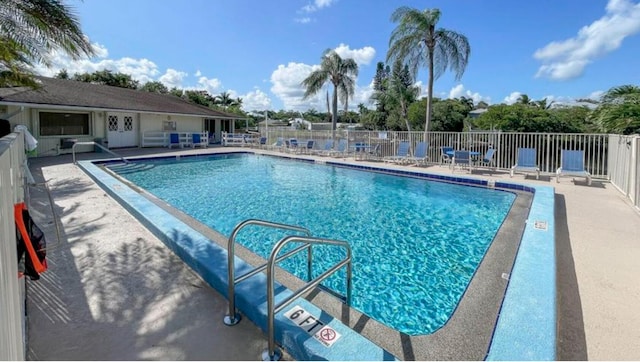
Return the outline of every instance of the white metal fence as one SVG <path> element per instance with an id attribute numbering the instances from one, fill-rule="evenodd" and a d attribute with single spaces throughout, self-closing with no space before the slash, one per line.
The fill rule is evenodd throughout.
<path id="1" fill-rule="evenodd" d="M 640 209 L 640 136 L 631 136 L 609 135 L 608 148 L 608 172 L 611 183 L 630 200 L 636 207 Z"/>
<path id="2" fill-rule="evenodd" d="M 24 318 L 25 292 L 24 278 L 18 278 L 16 238 L 14 215 L 14 204 L 24 200 L 25 188 L 23 165 L 25 160 L 24 137 L 22 133 L 13 133 L 0 139 L 0 223 L 1 227 L 0 254 L 0 360 L 25 360 L 25 335 Z"/>
<path id="3" fill-rule="evenodd" d="M 537 152 L 537 162 L 543 174 L 554 174 L 560 165 L 561 149 L 585 151 L 585 166 L 594 178 L 607 178 L 607 145 L 610 136 L 606 134 L 573 134 L 551 133 L 457 132 L 429 132 L 427 136 L 429 159 L 431 163 L 440 163 L 441 147 L 449 146 L 455 149 L 477 151 L 483 154 L 490 148 L 497 149 L 494 158 L 497 169 L 509 170 L 517 161 L 517 148 L 535 148 Z M 409 141 L 411 145 L 411 154 L 418 142 L 424 141 L 424 132 L 369 131 L 356 131 L 342 130 L 337 133 L 337 137 L 348 139 L 350 145 L 363 142 L 373 146 L 378 145 L 381 157 L 395 155 L 400 141 Z M 315 139 L 316 149 L 324 144 L 324 140 L 331 138 L 331 131 L 277 130 L 269 132 L 267 144 L 274 144 L 278 138 L 296 138 L 300 141 L 306 139 Z"/>

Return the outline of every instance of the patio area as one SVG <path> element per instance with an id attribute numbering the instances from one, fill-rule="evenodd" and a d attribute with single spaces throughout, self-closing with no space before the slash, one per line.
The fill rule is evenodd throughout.
<path id="1" fill-rule="evenodd" d="M 48 181 L 60 230 L 61 242 L 48 251 L 49 269 L 38 282 L 27 281 L 28 341 L 28 359 L 55 360 L 257 360 L 266 344 L 266 336 L 247 319 L 233 328 L 221 323 L 226 311 L 226 299 L 207 285 L 129 213 L 112 199 L 72 162 L 71 155 L 30 159 L 30 169 L 37 182 Z M 580 179 L 575 183 L 564 177 L 558 185 L 553 177 L 544 174 L 538 179 L 516 175 L 511 181 L 555 187 L 556 221 L 558 344 L 557 358 L 561 360 L 640 360 L 640 310 L 640 285 L 636 280 L 640 272 L 640 212 L 608 182 L 596 178 L 590 187 Z M 47 194 L 42 188 L 32 187 L 30 193 L 32 214 L 52 245 L 56 242 L 56 231 Z M 182 154 L 248 151 L 281 154 L 280 152 L 228 147 L 192 150 L 134 149 L 117 151 L 124 156 Z M 476 170 L 472 175 L 495 179 L 509 179 L 509 172 L 491 172 Z M 447 166 L 418 167 L 430 173 L 452 174 Z M 78 154 L 79 159 L 105 158 L 106 154 Z M 338 162 L 365 164 L 352 158 L 342 159 L 318 157 Z M 392 168 L 417 167 L 385 164 Z"/>

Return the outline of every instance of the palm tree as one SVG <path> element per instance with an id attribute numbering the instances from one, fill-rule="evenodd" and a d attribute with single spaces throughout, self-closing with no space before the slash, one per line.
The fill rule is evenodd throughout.
<path id="1" fill-rule="evenodd" d="M 320 66 L 320 69 L 314 71 L 306 78 L 301 82 L 306 89 L 303 99 L 307 99 L 319 92 L 327 81 L 330 81 L 333 85 L 332 120 L 332 138 L 335 138 L 335 134 L 338 112 L 337 113 L 338 99 L 339 92 L 344 103 L 348 100 L 348 97 L 353 96 L 355 88 L 355 78 L 358 74 L 358 64 L 352 59 L 343 59 L 334 51 L 329 49 L 324 52 Z"/>
<path id="2" fill-rule="evenodd" d="M 224 91 L 219 94 L 219 95 L 215 96 L 213 102 L 215 105 L 219 105 L 223 107 L 222 108 L 226 110 L 228 106 L 229 106 L 233 105 L 235 101 L 234 100 L 228 92 Z"/>
<path id="3" fill-rule="evenodd" d="M 526 94 L 522 94 L 517 98 L 516 102 L 517 104 L 528 105 L 532 104 L 533 102 L 533 100 Z"/>
<path id="4" fill-rule="evenodd" d="M 394 11 L 391 17 L 392 22 L 399 22 L 398 26 L 393 30 L 389 41 L 390 47 L 387 53 L 387 61 L 399 59 L 408 64 L 415 79 L 419 68 L 426 66 L 429 74 L 425 128 L 425 142 L 427 137 L 432 111 L 433 82 L 443 74 L 448 68 L 454 72 L 457 81 L 461 78 L 467 66 L 470 53 L 470 46 L 466 36 L 450 30 L 440 28 L 436 29 L 436 25 L 441 15 L 440 9 L 426 9 L 422 11 L 407 7 L 400 7 Z"/>
<path id="5" fill-rule="evenodd" d="M 591 117 L 600 127 L 604 132 L 612 132 L 625 134 L 640 133 L 640 87 L 633 85 L 625 85 L 612 88 L 602 96 L 600 105 L 594 111 Z"/>
<path id="6" fill-rule="evenodd" d="M 61 0 L 1 0 L 0 5 L 0 86 L 19 85 L 37 86 L 32 69 L 33 64 L 39 62 L 49 66 L 49 55 L 51 50 L 62 50 L 76 60 L 84 55 L 92 56 L 94 51 L 88 39 L 83 35 L 77 18 Z"/>

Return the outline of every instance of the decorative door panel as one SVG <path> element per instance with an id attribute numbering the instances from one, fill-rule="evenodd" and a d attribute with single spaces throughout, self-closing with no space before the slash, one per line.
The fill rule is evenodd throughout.
<path id="1" fill-rule="evenodd" d="M 130 147 L 138 146 L 138 126 L 135 115 L 122 113 L 123 114 L 110 113 L 107 118 L 107 124 L 108 144 L 109 148 Z"/>

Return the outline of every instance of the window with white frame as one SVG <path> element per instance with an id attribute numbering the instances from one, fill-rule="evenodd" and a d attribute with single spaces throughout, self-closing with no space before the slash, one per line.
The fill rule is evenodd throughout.
<path id="1" fill-rule="evenodd" d="M 46 112 L 39 112 L 39 132 L 41 136 L 45 136 L 90 135 L 90 129 L 89 114 L 87 113 Z"/>

